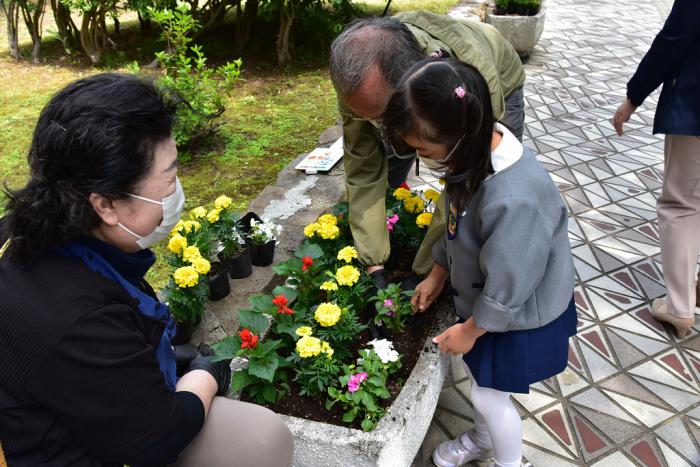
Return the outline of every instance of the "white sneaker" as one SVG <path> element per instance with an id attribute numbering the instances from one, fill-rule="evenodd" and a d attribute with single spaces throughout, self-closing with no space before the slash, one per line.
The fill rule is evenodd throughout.
<path id="1" fill-rule="evenodd" d="M 492 451 L 477 446 L 472 440 L 470 432 L 466 432 L 453 440 L 447 441 L 442 443 L 433 451 L 432 458 L 434 464 L 439 467 L 458 467 L 475 460 L 486 460 L 491 457 Z"/>

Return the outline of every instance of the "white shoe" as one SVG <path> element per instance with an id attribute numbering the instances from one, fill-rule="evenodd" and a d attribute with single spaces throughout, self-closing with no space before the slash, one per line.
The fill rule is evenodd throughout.
<path id="1" fill-rule="evenodd" d="M 492 451 L 477 446 L 472 440 L 470 432 L 466 432 L 453 440 L 447 441 L 442 443 L 433 451 L 432 458 L 434 464 L 439 467 L 458 467 L 475 460 L 486 460 L 491 457 Z"/>

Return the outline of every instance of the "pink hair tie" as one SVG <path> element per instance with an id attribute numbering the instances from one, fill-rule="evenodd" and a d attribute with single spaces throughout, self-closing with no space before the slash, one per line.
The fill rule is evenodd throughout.
<path id="1" fill-rule="evenodd" d="M 465 95 L 465 90 L 460 86 L 456 88 L 455 87 L 455 92 L 456 96 L 460 99 L 463 99 Z"/>
<path id="2" fill-rule="evenodd" d="M 443 55 L 443 51 L 439 49 L 439 50 L 434 51 L 431 55 L 431 58 L 441 58 Z"/>

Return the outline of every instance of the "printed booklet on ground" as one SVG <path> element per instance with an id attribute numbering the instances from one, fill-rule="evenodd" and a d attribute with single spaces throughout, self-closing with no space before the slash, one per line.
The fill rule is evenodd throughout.
<path id="1" fill-rule="evenodd" d="M 343 138 L 341 137 L 328 148 L 317 148 L 310 152 L 295 168 L 298 170 L 302 170 L 309 174 L 314 174 L 320 172 L 329 172 L 333 167 L 343 156 Z"/>

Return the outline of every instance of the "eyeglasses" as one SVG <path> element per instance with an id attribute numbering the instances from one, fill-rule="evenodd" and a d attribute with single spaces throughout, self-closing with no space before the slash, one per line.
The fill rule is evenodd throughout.
<path id="1" fill-rule="evenodd" d="M 368 122 L 377 129 L 386 147 L 391 150 L 394 156 L 400 159 L 410 159 L 415 157 L 416 153 L 415 149 L 406 143 L 396 132 L 387 130 L 380 120 L 369 118 L 354 116 L 353 120 Z"/>

